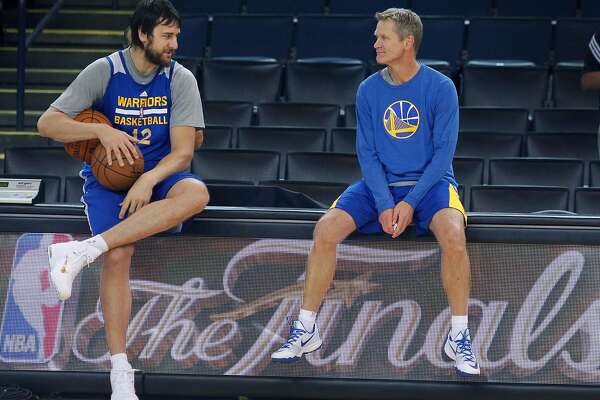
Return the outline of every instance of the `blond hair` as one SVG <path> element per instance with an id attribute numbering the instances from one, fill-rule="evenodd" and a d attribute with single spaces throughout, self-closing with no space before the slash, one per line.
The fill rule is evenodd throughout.
<path id="1" fill-rule="evenodd" d="M 410 10 L 401 8 L 390 8 L 386 10 L 375 14 L 375 18 L 379 21 L 390 20 L 394 22 L 396 30 L 401 40 L 403 40 L 410 35 L 412 35 L 414 39 L 413 47 L 415 51 L 415 54 L 417 54 L 421 43 L 423 31 L 423 26 L 420 17 L 414 12 Z"/>

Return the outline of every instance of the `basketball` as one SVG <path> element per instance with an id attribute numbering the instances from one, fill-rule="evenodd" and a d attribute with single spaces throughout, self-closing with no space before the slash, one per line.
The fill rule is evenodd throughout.
<path id="1" fill-rule="evenodd" d="M 124 167 L 120 167 L 114 153 L 112 155 L 112 165 L 108 165 L 107 153 L 103 145 L 97 145 L 91 156 L 91 164 L 93 175 L 101 185 L 110 190 L 115 191 L 124 191 L 129 189 L 144 171 L 144 160 L 141 150 L 136 146 L 139 156 L 138 160 L 134 158 L 134 164 L 130 164 L 123 156 Z"/>
<path id="2" fill-rule="evenodd" d="M 67 153 L 77 160 L 89 163 L 91 162 L 91 155 L 99 143 L 99 139 L 92 139 L 75 142 L 64 143 L 64 147 Z M 76 116 L 74 119 L 79 122 L 88 123 L 103 123 L 112 126 L 111 122 L 104 114 L 92 109 L 86 109 Z"/>

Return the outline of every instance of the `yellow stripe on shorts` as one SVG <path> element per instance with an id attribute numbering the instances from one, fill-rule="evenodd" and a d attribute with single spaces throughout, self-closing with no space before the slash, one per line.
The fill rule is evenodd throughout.
<path id="1" fill-rule="evenodd" d="M 453 208 L 456 209 L 462 213 L 465 221 L 465 226 L 467 223 L 468 219 L 463 206 L 460 200 L 459 194 L 458 193 L 455 187 L 451 184 L 449 184 L 449 208 Z"/>

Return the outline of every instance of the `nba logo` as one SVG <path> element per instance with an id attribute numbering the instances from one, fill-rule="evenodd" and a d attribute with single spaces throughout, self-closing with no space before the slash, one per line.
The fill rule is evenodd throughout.
<path id="1" fill-rule="evenodd" d="M 51 244 L 73 240 L 70 234 L 54 234 L 26 233 L 18 239 L 16 246 L 0 332 L 0 360 L 7 362 L 32 363 L 45 363 L 51 360 L 58 351 L 64 303 L 60 301 L 49 279 L 47 247 Z"/>

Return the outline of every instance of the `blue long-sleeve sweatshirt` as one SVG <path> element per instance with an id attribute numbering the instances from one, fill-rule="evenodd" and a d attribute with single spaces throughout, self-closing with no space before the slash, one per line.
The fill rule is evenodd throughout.
<path id="1" fill-rule="evenodd" d="M 422 64 L 416 75 L 407 82 L 397 85 L 390 84 L 378 72 L 365 79 L 358 88 L 356 100 L 357 126 L 357 140 L 356 147 L 363 178 L 374 196 L 378 213 L 395 206 L 389 183 L 404 181 L 417 181 L 416 185 L 412 188 L 404 200 L 415 208 L 432 186 L 443 179 L 456 186 L 452 166 L 452 161 L 457 141 L 459 121 L 458 112 L 458 99 L 454 84 L 448 77 Z"/>

